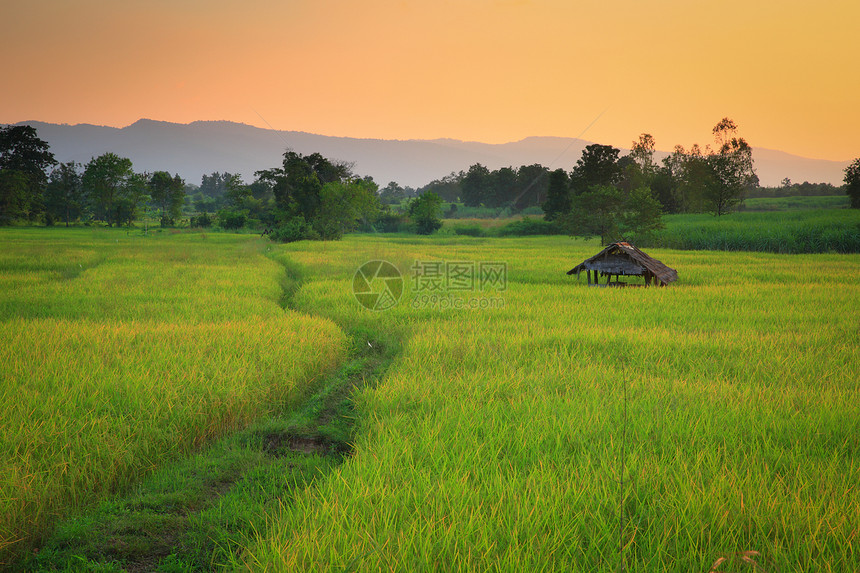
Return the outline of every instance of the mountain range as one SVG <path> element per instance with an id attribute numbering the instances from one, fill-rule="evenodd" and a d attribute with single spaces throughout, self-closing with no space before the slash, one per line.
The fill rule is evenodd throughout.
<path id="1" fill-rule="evenodd" d="M 38 136 L 49 143 L 57 161 L 86 163 L 93 157 L 109 151 L 131 159 L 137 172 L 162 170 L 180 174 L 187 182 L 199 184 L 203 175 L 217 171 L 241 174 L 247 183 L 253 180 L 255 171 L 280 166 L 283 152 L 288 148 L 303 154 L 318 152 L 327 158 L 354 163 L 354 173 L 363 176 L 370 175 L 382 187 L 392 180 L 404 186 L 419 187 L 450 173 L 468 169 L 473 164 L 480 163 L 491 169 L 539 163 L 553 169 L 561 167 L 569 171 L 590 141 L 559 137 L 529 137 L 516 142 L 493 144 L 446 139 L 422 140 L 386 140 L 325 136 L 302 132 L 266 129 L 228 121 L 197 121 L 187 124 L 142 119 L 124 128 L 80 124 L 74 125 L 27 121 L 15 125 L 29 125 L 37 129 Z M 841 185 L 847 162 L 811 159 L 763 148 L 753 148 L 755 164 L 762 186 L 777 186 L 785 177 L 796 183 L 805 181 Z M 668 154 L 658 151 L 655 155 L 659 159 Z"/>

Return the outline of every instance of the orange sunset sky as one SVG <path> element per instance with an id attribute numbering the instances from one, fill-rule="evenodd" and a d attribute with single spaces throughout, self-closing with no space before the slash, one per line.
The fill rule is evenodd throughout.
<path id="1" fill-rule="evenodd" d="M 847 160 L 860 155 L 860 2 L 856 0 L 729 0 L 463 1 L 209 0 L 4 0 L 0 9 L 0 74 L 0 123 L 37 120 L 59 123 L 88 123 L 121 127 L 143 118 L 185 123 L 197 120 L 225 119 L 260 126 L 338 136 L 393 139 L 444 137 L 498 143 L 534 135 L 577 136 L 626 148 L 643 131 L 654 135 L 659 149 L 711 143 L 711 127 L 725 115 L 735 119 L 749 144 L 821 159 Z M 587 133 L 582 131 L 605 110 Z"/>

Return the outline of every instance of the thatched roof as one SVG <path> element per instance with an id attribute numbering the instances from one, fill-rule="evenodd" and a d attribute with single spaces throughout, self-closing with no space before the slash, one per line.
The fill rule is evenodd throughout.
<path id="1" fill-rule="evenodd" d="M 651 257 L 636 247 L 625 242 L 612 243 L 595 255 L 587 259 L 569 271 L 567 275 L 578 274 L 583 270 L 590 270 L 598 266 L 601 259 L 621 256 L 626 258 L 636 265 L 649 272 L 663 283 L 669 283 L 677 280 L 677 271 Z"/>

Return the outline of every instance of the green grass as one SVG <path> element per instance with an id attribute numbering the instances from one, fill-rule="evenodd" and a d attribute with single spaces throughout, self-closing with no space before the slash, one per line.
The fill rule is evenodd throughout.
<path id="1" fill-rule="evenodd" d="M 807 210 L 824 209 L 841 209 L 849 207 L 849 197 L 846 195 L 837 195 L 833 196 L 800 196 L 788 197 L 758 198 L 749 198 L 744 201 L 744 210 L 749 211 L 777 211 L 801 209 Z"/>
<path id="2" fill-rule="evenodd" d="M 596 251 L 597 245 L 563 238 L 388 241 L 356 236 L 338 244 L 298 244 L 279 248 L 300 265 L 307 280 L 293 301 L 299 309 L 347 324 L 364 322 L 402 331 L 406 349 L 381 382 L 355 398 L 362 425 L 353 457 L 284 508 L 275 527 L 250 548 L 239 564 L 267 570 L 536 570 L 615 571 L 623 564 L 630 570 L 707 571 L 722 558 L 721 570 L 738 570 L 751 557 L 770 571 L 846 571 L 858 569 L 860 407 L 856 400 L 860 375 L 857 325 L 859 260 L 855 255 L 782 256 L 773 254 L 655 251 L 653 255 L 679 270 L 680 282 L 664 289 L 591 289 L 563 272 Z M 412 260 L 505 260 L 510 268 L 504 307 L 493 311 L 417 310 L 407 303 L 379 314 L 359 309 L 349 294 L 352 274 L 361 261 L 381 258 L 397 263 L 406 273 Z"/>
<path id="3" fill-rule="evenodd" d="M 690 250 L 753 251 L 789 254 L 816 253 L 860 253 L 860 211 L 851 209 L 798 210 L 769 212 L 740 212 L 718 217 L 704 214 L 690 215 L 668 215 L 664 217 L 665 228 L 650 237 L 632 238 L 639 247 L 655 247 Z"/>
<path id="4" fill-rule="evenodd" d="M 290 504 L 298 493 L 331 472 L 347 455 L 354 440 L 354 412 L 349 396 L 355 387 L 374 381 L 400 349 L 376 333 L 357 331 L 351 334 L 351 357 L 299 408 L 275 413 L 189 457 L 156 472 L 124 494 L 107 499 L 89 511 L 61 522 L 35 555 L 14 567 L 21 571 L 100 570 L 212 571 L 225 565 L 267 528 L 278 508 Z"/>
<path id="5" fill-rule="evenodd" d="M 278 302 L 284 297 L 285 268 L 264 255 L 269 243 L 253 238 L 225 235 L 177 234 L 143 237 L 110 230 L 3 229 L 0 259 L 0 443 L 0 564 L 30 548 L 62 517 L 106 495 L 125 490 L 151 470 L 200 448 L 207 441 L 243 426 L 274 409 L 296 404 L 320 377 L 344 359 L 346 338 L 332 322 L 283 310 Z"/>
<path id="6" fill-rule="evenodd" d="M 5 404 L 22 401 L 30 408 L 101 379 L 93 402 L 118 411 L 108 429 L 71 439 L 76 429 L 102 419 L 81 391 L 69 401 L 57 436 L 47 409 L 31 420 L 18 414 L 2 430 L 60 446 L 72 442 L 75 463 L 100 454 L 127 421 L 135 428 L 133 444 L 146 444 L 152 462 L 118 480 L 99 482 L 105 463 L 93 464 L 93 479 L 66 488 L 47 508 L 63 515 L 107 496 L 103 512 L 78 516 L 87 526 L 62 525 L 59 535 L 134 540 L 141 529 L 161 532 L 161 570 L 186 570 L 229 561 L 229 568 L 273 570 L 512 571 L 710 571 L 753 571 L 747 556 L 768 571 L 852 571 L 860 568 L 857 536 L 860 529 L 860 407 L 856 399 L 860 384 L 859 255 L 813 255 L 649 249 L 649 253 L 679 271 L 679 281 L 667 288 L 595 289 L 564 273 L 600 248 L 596 242 L 557 237 L 508 238 L 351 236 L 340 242 L 270 244 L 246 237 L 177 235 L 151 241 L 83 231 L 48 247 L 45 231 L 3 231 L 17 256 L 5 258 L 1 327 L 22 329 L 2 363 L 21 361 L 35 339 L 37 348 L 14 379 L 4 372 Z M 414 261 L 504 261 L 508 266 L 506 291 L 459 292 L 452 296 L 502 299 L 503 304 L 481 311 L 424 306 L 409 274 Z M 319 376 L 312 386 L 323 392 L 304 403 L 305 418 L 268 419 L 272 412 L 292 412 L 304 392 L 272 389 L 271 368 L 303 366 L 305 379 L 343 360 L 347 344 L 350 340 L 401 349 L 382 378 L 349 394 Z M 184 403 L 236 385 L 247 423 L 215 425 L 221 435 L 246 426 L 250 429 L 212 447 L 217 463 L 194 457 L 156 473 L 137 490 L 141 471 L 198 450 L 188 432 L 201 430 Z M 251 446 L 270 433 L 322 433 L 354 446 L 344 463 L 304 472 L 279 466 L 258 452 L 226 455 L 235 442 Z M 396 307 L 379 313 L 361 308 L 351 294 L 355 270 L 366 260 L 394 262 L 405 276 L 406 291 Z M 183 423 L 182 448 L 150 437 L 172 397 Z M 51 542 L 42 563 L 47 568 L 69 564 L 76 553 Z M 63 387 L 39 381 L 58 379 L 62 366 L 81 347 L 84 355 Z M 175 375 L 147 386 L 144 372 L 151 359 Z M 192 372 L 221 373 L 211 362 L 228 366 L 228 377 L 196 383 Z M 85 556 L 91 568 L 108 570 L 122 563 Z M 204 491 L 219 480 L 234 484 L 212 496 Z M 346 363 L 338 375 L 362 377 L 359 367 Z M 152 278 L 151 289 L 138 288 L 133 272 Z M 177 520 L 167 506 L 185 507 L 191 519 Z M 231 411 L 232 403 L 219 402 L 205 412 Z M 23 461 L 7 444 L 7 465 Z M 133 492 L 127 499 L 108 496 L 112 488 Z M 9 488 L 1 498 L 15 500 L 21 488 Z M 278 347 L 247 339 L 288 340 Z M 64 331 L 78 332 L 74 345 L 63 340 Z M 262 327 L 231 334 L 246 322 Z M 60 325 L 51 331 L 37 329 L 45 322 Z M 186 481 L 192 469 L 204 478 Z"/>

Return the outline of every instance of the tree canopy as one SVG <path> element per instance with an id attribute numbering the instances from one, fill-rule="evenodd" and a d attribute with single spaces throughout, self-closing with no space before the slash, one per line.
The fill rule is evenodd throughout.
<path id="1" fill-rule="evenodd" d="M 434 193 L 430 192 L 426 192 L 411 201 L 408 207 L 408 214 L 415 224 L 417 233 L 428 235 L 441 228 L 442 224 L 440 217 L 442 199 Z"/>
<path id="2" fill-rule="evenodd" d="M 131 160 L 109 152 L 89 161 L 85 169 L 82 180 L 84 187 L 92 198 L 95 217 L 106 222 L 110 226 L 120 222 L 121 217 L 130 206 L 128 200 L 138 198 L 136 182 L 132 179 L 134 174 Z"/>
<path id="3" fill-rule="evenodd" d="M 8 126 L 0 128 L 0 224 L 7 224 L 18 218 L 33 218 L 44 210 L 43 193 L 48 179 L 47 170 L 58 163 L 49 149 L 49 144 L 38 137 L 36 129 L 30 126 Z"/>
<path id="4" fill-rule="evenodd" d="M 621 180 L 621 169 L 618 164 L 620 150 L 608 145 L 592 144 L 585 147 L 580 158 L 574 167 L 570 175 L 571 188 L 574 195 L 578 195 L 588 191 L 595 186 L 614 186 Z"/>
<path id="5" fill-rule="evenodd" d="M 185 183 L 179 175 L 171 176 L 167 171 L 157 171 L 151 174 L 148 181 L 149 193 L 152 200 L 161 210 L 161 223 L 162 227 L 172 226 L 180 215 L 185 196 Z"/>
<path id="6" fill-rule="evenodd" d="M 856 158 L 845 168 L 845 172 L 844 183 L 845 181 L 846 192 L 850 199 L 850 204 L 851 208 L 860 208 L 860 158 Z"/>
<path id="7" fill-rule="evenodd" d="M 81 168 L 80 164 L 73 162 L 62 163 L 52 170 L 45 194 L 46 223 L 50 225 L 57 220 L 64 220 L 67 228 L 71 221 L 75 220 L 83 214 L 85 206 L 85 196 L 83 192 Z"/>

